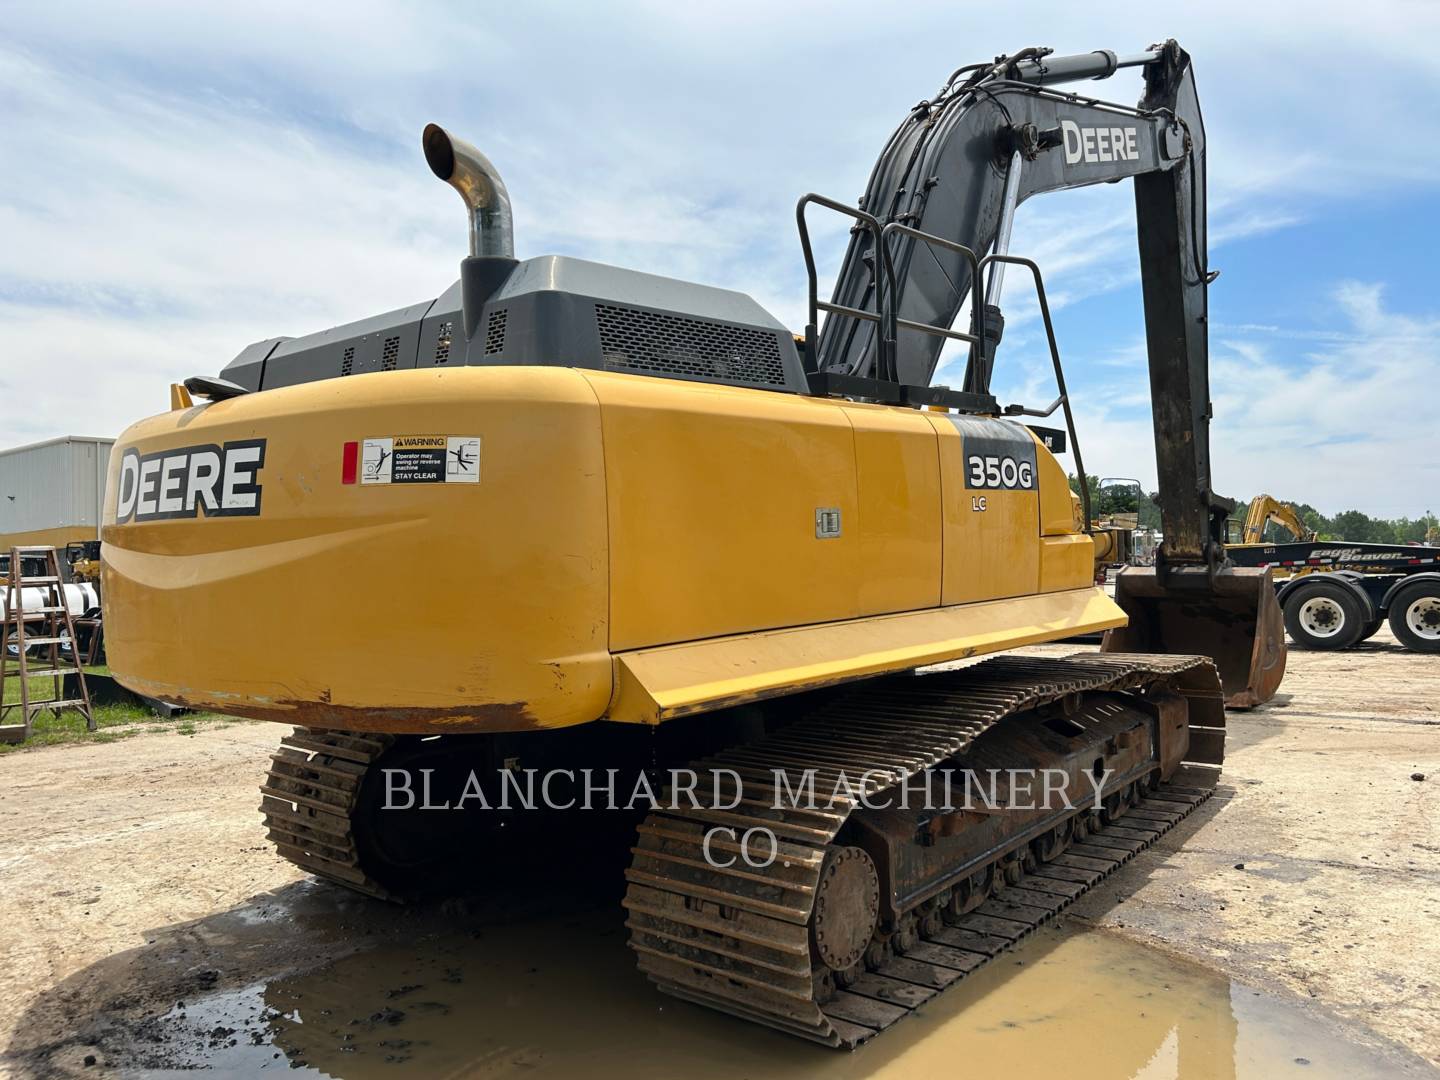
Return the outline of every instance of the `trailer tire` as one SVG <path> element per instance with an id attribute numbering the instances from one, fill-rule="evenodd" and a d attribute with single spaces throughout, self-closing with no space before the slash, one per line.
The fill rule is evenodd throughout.
<path id="1" fill-rule="evenodd" d="M 19 635 L 18 630 L 11 629 L 5 642 L 3 655 L 5 660 L 18 661 L 20 653 L 18 645 Z M 28 645 L 25 650 L 27 656 L 36 656 L 38 646 Z M 32 636 L 39 636 L 39 631 L 31 631 Z"/>
<path id="2" fill-rule="evenodd" d="M 1382 615 L 1373 619 L 1366 624 L 1358 640 L 1360 642 L 1368 640 L 1375 635 L 1386 622 L 1386 618 Z"/>
<path id="3" fill-rule="evenodd" d="M 1287 591 L 1283 605 L 1285 626 L 1292 640 L 1303 648 L 1322 650 L 1337 650 L 1351 647 L 1360 639 L 1370 620 L 1361 596 L 1347 583 L 1318 579 L 1302 582 Z"/>
<path id="4" fill-rule="evenodd" d="M 1420 580 L 1399 588 L 1391 598 L 1388 617 L 1392 631 L 1405 648 L 1415 652 L 1432 653 L 1440 652 L 1440 581 Z"/>

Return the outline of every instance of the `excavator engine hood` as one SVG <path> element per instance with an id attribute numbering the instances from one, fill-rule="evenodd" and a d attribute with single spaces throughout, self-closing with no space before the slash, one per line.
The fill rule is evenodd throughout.
<path id="1" fill-rule="evenodd" d="M 1117 578 L 1115 599 L 1130 618 L 1127 626 L 1107 631 L 1101 651 L 1192 654 L 1212 657 L 1219 671 L 1227 707 L 1250 708 L 1272 699 L 1285 672 L 1286 652 L 1283 620 L 1269 569 L 1225 568 L 1208 577 L 1203 568 L 1173 571 L 1163 584 L 1153 568 L 1124 568 Z"/>

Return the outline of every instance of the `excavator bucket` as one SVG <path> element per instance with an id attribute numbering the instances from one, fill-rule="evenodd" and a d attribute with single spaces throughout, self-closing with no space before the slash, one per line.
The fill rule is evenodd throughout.
<path id="1" fill-rule="evenodd" d="M 1198 577 L 1163 587 L 1153 569 L 1132 567 L 1124 569 L 1116 579 L 1116 600 L 1129 617 L 1129 625 L 1106 632 L 1101 651 L 1205 655 L 1212 658 L 1218 669 L 1228 708 L 1250 708 L 1272 699 L 1285 673 L 1286 651 L 1283 620 L 1269 569 L 1235 568 L 1219 570 L 1211 582 Z"/>

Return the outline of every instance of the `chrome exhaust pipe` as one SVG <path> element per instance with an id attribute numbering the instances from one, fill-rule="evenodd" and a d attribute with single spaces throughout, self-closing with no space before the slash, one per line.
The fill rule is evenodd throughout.
<path id="1" fill-rule="evenodd" d="M 427 163 L 436 176 L 450 185 L 460 194 L 469 212 L 470 253 L 471 257 L 514 259 L 513 226 L 509 196 L 505 186 L 494 166 L 479 150 L 469 143 L 453 137 L 439 125 L 431 123 L 423 130 L 422 143 Z"/>

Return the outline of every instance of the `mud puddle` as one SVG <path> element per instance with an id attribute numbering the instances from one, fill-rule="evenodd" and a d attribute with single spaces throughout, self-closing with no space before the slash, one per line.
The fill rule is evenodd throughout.
<path id="1" fill-rule="evenodd" d="M 391 944 L 346 956 L 310 973 L 261 981 L 177 1004 L 150 1032 L 163 1034 L 176 1069 L 204 1068 L 241 1075 L 271 1072 L 334 1077 L 626 1077 L 783 1077 L 834 1078 L 988 1075 L 1204 1080 L 1438 1075 L 1418 1059 L 1362 1031 L 1346 1031 L 1335 1021 L 1104 932 L 1050 928 L 970 978 L 853 1055 L 827 1050 L 660 996 L 634 969 L 619 917 L 606 909 Z M 122 1055 L 105 1063 L 126 1070 Z M 168 1068 L 141 1075 L 174 1075 Z"/>

